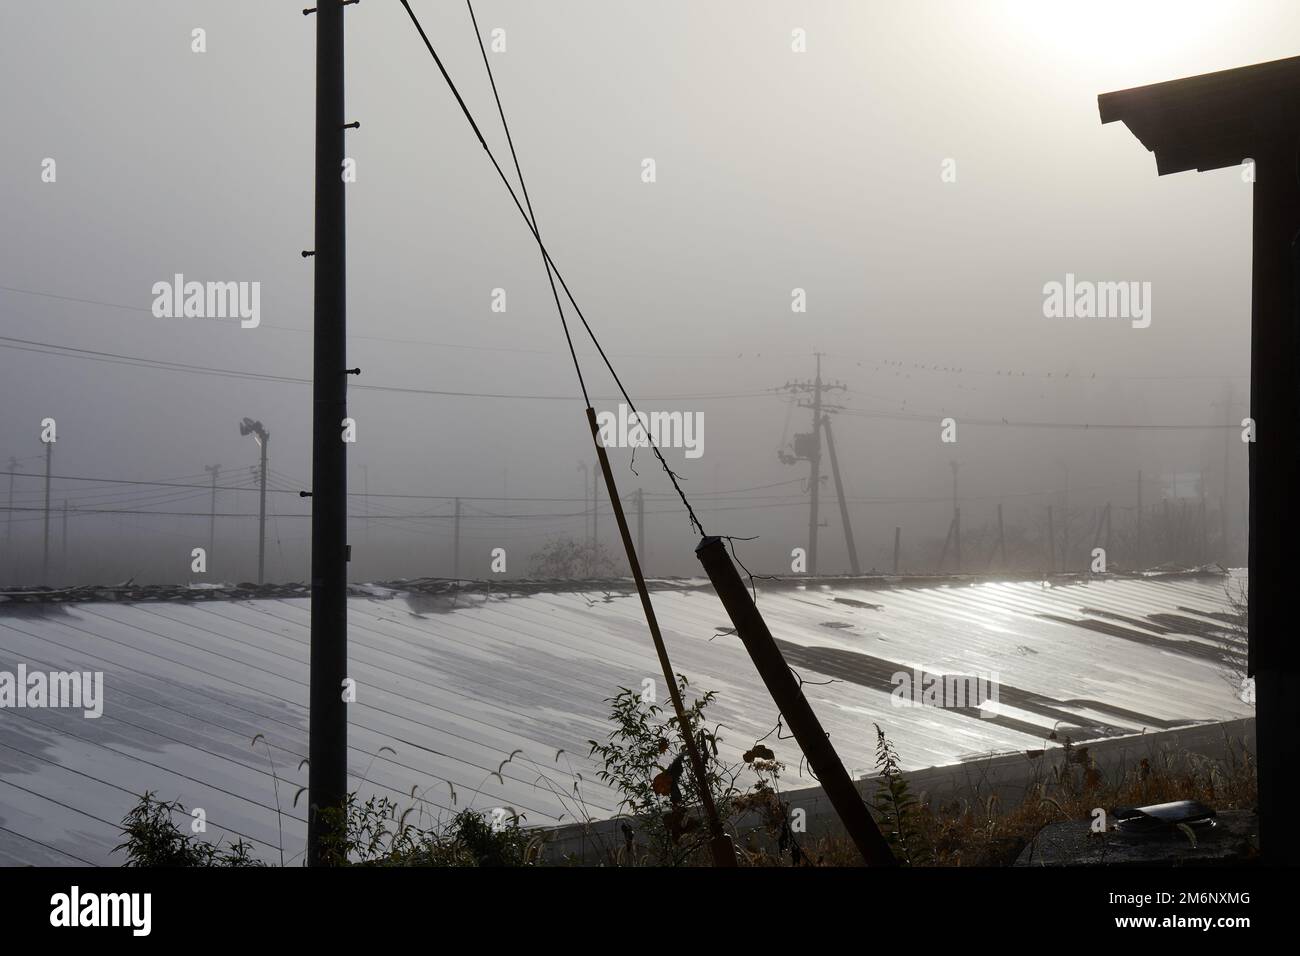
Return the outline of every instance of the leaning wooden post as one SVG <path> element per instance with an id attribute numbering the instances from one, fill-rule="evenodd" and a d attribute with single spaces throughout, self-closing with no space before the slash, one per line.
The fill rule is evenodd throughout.
<path id="1" fill-rule="evenodd" d="M 731 560 L 723 540 L 716 536 L 705 536 L 697 547 L 696 553 L 769 692 L 807 759 L 812 771 L 850 836 L 869 865 L 894 865 L 896 860 L 808 702 Z"/>

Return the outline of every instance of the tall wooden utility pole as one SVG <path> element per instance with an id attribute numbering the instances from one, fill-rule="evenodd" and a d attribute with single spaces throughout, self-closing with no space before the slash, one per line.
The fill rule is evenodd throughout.
<path id="1" fill-rule="evenodd" d="M 821 443 L 820 439 L 824 405 L 822 400 L 823 392 L 847 389 L 843 384 L 822 382 L 820 375 L 820 359 L 824 353 L 814 353 L 816 360 L 816 375 L 812 381 L 788 382 L 777 390 L 809 394 L 813 397 L 811 403 L 800 403 L 802 407 L 810 408 L 813 414 L 811 432 L 795 435 L 793 456 L 782 451 L 777 454 L 782 462 L 793 465 L 802 460 L 810 461 L 810 504 L 807 561 L 807 574 L 816 575 L 818 566 L 817 551 L 819 520 L 820 466 Z"/>
<path id="2" fill-rule="evenodd" d="M 215 528 L 215 515 L 217 492 L 217 482 L 220 469 L 220 464 L 204 465 L 204 470 L 212 475 L 212 486 L 210 512 L 210 523 L 209 544 L 207 556 L 208 562 L 212 560 L 214 550 Z"/>
<path id="3" fill-rule="evenodd" d="M 1235 399 L 1234 387 L 1231 379 L 1224 382 L 1224 394 L 1221 402 L 1211 403 L 1211 407 L 1223 407 L 1225 417 L 1222 480 L 1220 499 L 1220 523 L 1219 542 L 1220 562 L 1226 568 L 1234 561 L 1231 546 L 1231 512 L 1229 495 L 1231 483 L 1231 453 L 1234 441 L 1239 435 L 1239 428 L 1234 420 L 1234 411 L 1246 411 L 1245 406 L 1240 406 Z"/>
<path id="4" fill-rule="evenodd" d="M 1005 571 L 1007 566 L 1005 544 L 1005 537 L 1003 517 L 1003 506 L 1001 502 L 997 505 L 998 535 L 998 552 L 1001 565 L 1001 569 Z"/>
<path id="5" fill-rule="evenodd" d="M 258 563 L 258 585 L 264 584 L 265 545 L 266 501 L 268 461 L 269 432 L 260 421 L 245 417 L 240 425 L 241 435 L 252 435 L 257 443 L 260 451 L 259 462 L 260 486 L 259 528 Z"/>
<path id="6" fill-rule="evenodd" d="M 959 463 L 955 460 L 950 460 L 950 466 L 952 471 L 953 485 L 953 512 L 952 525 L 954 537 L 955 557 L 955 570 L 960 573 L 962 566 L 960 514 L 958 490 L 958 475 Z"/>
<path id="7" fill-rule="evenodd" d="M 344 86 L 344 3 L 339 0 L 320 0 L 316 15 L 316 94 L 312 516 L 311 645 L 310 665 L 308 865 L 322 865 L 329 838 L 342 830 L 341 812 L 346 796 L 347 716 L 342 687 L 347 676 L 346 592 L 347 578 L 347 460 L 341 429 L 346 413 L 346 343 L 345 186 L 342 175 L 345 152 Z"/>
<path id="8" fill-rule="evenodd" d="M 817 544 L 819 525 L 820 455 L 820 431 L 818 426 L 821 416 L 821 400 L 822 384 L 820 376 L 820 365 L 821 353 L 816 353 L 816 373 L 813 385 L 813 402 L 812 406 L 813 424 L 811 443 L 810 504 L 808 540 L 808 573 L 814 577 L 817 573 Z"/>
<path id="9" fill-rule="evenodd" d="M 17 559 L 14 553 L 12 542 L 13 532 L 13 496 L 15 472 L 19 469 L 19 460 L 12 455 L 9 460 L 9 481 L 6 532 L 6 553 L 13 556 L 13 571 L 14 579 L 12 583 L 17 583 Z"/>
<path id="10" fill-rule="evenodd" d="M 50 540 L 50 504 L 52 453 L 54 441 L 46 442 L 46 463 L 44 489 L 44 542 L 41 584 L 48 585 L 49 554 Z"/>
<path id="11" fill-rule="evenodd" d="M 591 570 L 591 536 L 590 523 L 588 519 L 589 499 L 589 490 L 587 482 L 589 467 L 585 461 L 579 459 L 578 468 L 583 472 L 583 508 L 584 526 L 583 531 L 587 553 L 586 570 L 589 577 Z"/>
<path id="12" fill-rule="evenodd" d="M 459 581 L 460 576 L 460 548 L 461 510 L 461 500 L 458 496 L 455 501 L 453 532 L 453 577 Z"/>
<path id="13" fill-rule="evenodd" d="M 637 545 L 636 550 L 640 560 L 643 565 L 647 564 L 645 545 L 645 526 L 644 495 L 642 488 L 638 488 L 636 492 L 637 524 Z"/>
<path id="14" fill-rule="evenodd" d="M 1062 462 L 1064 473 L 1064 483 L 1062 501 L 1061 516 L 1063 545 L 1061 555 L 1061 570 L 1067 573 L 1070 569 L 1070 526 L 1069 503 L 1069 468 L 1068 463 Z"/>
<path id="15" fill-rule="evenodd" d="M 1056 569 L 1056 563 L 1054 537 L 1053 508 L 1050 504 L 1047 508 L 1047 549 L 1048 569 L 1049 573 L 1055 573 Z"/>
<path id="16" fill-rule="evenodd" d="M 1135 570 L 1141 571 L 1143 567 L 1143 543 L 1142 539 L 1143 523 L 1143 473 L 1139 469 L 1137 483 L 1136 508 L 1136 549 Z"/>

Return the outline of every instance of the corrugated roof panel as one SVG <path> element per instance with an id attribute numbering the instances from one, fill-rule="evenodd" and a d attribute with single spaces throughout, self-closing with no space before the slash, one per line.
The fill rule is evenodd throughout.
<path id="1" fill-rule="evenodd" d="M 907 768 L 949 764 L 993 752 L 1040 747 L 1055 727 L 1077 736 L 1137 733 L 1169 725 L 1248 716 L 1252 709 L 1235 698 L 1206 627 L 1227 604 L 1222 578 L 1144 580 L 1119 579 L 1053 586 L 1019 582 L 880 587 L 857 581 L 761 588 L 758 603 L 804 684 L 804 691 L 851 772 L 865 774 L 874 765 L 874 722 L 886 727 Z M 118 822 L 144 789 L 208 812 L 209 834 L 249 840 L 263 859 L 278 860 L 282 825 L 286 859 L 300 863 L 305 831 L 303 801 L 293 808 L 294 793 L 305 783 L 309 602 L 304 598 L 133 603 L 101 602 L 0 606 L 0 669 L 87 670 L 105 672 L 105 713 L 97 720 L 59 709 L 0 711 L 0 862 L 120 863 Z M 359 699 L 349 709 L 349 785 L 409 805 L 413 787 L 428 822 L 468 808 L 515 807 L 533 825 L 572 820 L 580 808 L 572 787 L 577 773 L 586 814 L 616 813 L 620 797 L 597 781 L 586 741 L 608 734 L 606 697 L 651 677 L 661 704 L 666 693 L 634 591 L 535 591 L 531 594 L 479 592 L 450 599 L 422 594 L 349 598 L 349 655 Z M 710 719 L 722 724 L 724 758 L 734 761 L 761 736 L 788 765 L 785 786 L 811 785 L 791 740 L 775 739 L 776 711 L 712 591 L 687 586 L 655 590 L 654 601 L 674 667 L 689 677 L 695 692 L 718 691 Z M 913 667 L 951 674 L 997 673 L 1003 687 L 1001 712 L 990 720 L 955 710 L 895 707 L 890 676 Z"/>

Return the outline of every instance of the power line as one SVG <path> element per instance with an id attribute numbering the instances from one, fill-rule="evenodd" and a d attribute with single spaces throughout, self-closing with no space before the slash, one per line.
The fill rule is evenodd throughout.
<path id="1" fill-rule="evenodd" d="M 914 359 L 875 359 L 870 369 L 862 361 L 855 364 L 871 374 L 887 373 L 892 370 L 895 375 L 922 373 L 1013 379 L 1030 379 L 1057 382 L 1208 380 L 1249 380 L 1249 374 L 1229 375 L 1222 372 L 1175 374 L 1143 374 L 1123 375 L 1092 372 L 1049 372 L 1003 369 L 990 370 L 936 362 L 930 360 L 919 362 Z M 551 349 L 532 349 L 504 346 L 483 346 L 419 339 L 350 333 L 347 338 L 408 345 L 419 345 L 442 349 L 545 355 L 560 355 L 562 351 Z M 73 296 L 0 284 L 0 291 L 143 313 L 152 316 L 152 310 L 141 306 Z M 744 358 L 745 352 L 662 352 L 620 351 L 608 353 L 613 357 L 625 358 L 696 359 L 717 361 Z M 311 334 L 311 329 L 262 322 L 258 328 L 284 333 Z M 750 354 L 759 358 L 763 352 L 775 357 L 802 357 L 806 352 L 763 349 Z"/>
<path id="2" fill-rule="evenodd" d="M 261 373 L 198 365 L 29 340 L 0 335 L 0 347 L 35 353 L 169 371 L 302 385 L 311 385 L 311 379 L 268 373 Z M 575 396 L 562 395 L 476 392 L 393 386 L 352 384 L 348 388 L 403 394 L 417 394 L 435 396 L 540 401 L 575 401 Z M 762 397 L 770 393 L 762 391 L 756 392 L 680 394 L 646 397 L 654 401 L 695 401 Z M 617 401 L 620 396 L 596 396 L 597 401 Z"/>
<path id="3" fill-rule="evenodd" d="M 609 358 L 558 267 L 543 243 L 535 222 L 524 208 L 454 83 L 407 0 L 401 0 L 403 6 L 451 92 L 493 166 L 537 244 L 548 270 L 559 282 L 597 352 L 631 411 L 636 414 L 636 407 Z M 693 526 L 703 536 L 705 532 L 678 481 L 678 476 L 667 463 L 656 443 L 651 439 L 649 446 L 685 507 Z"/>
<path id="4" fill-rule="evenodd" d="M 972 426 L 989 426 L 1019 428 L 1047 428 L 1073 430 L 1213 430 L 1241 427 L 1232 423 L 1198 424 L 1179 424 L 1157 423 L 1152 424 L 1118 423 L 1059 422 L 1043 421 L 1013 421 L 1006 418 L 996 419 L 967 417 L 959 413 L 949 412 L 937 414 L 876 412 L 859 409 L 841 408 L 836 413 L 844 416 L 875 419 L 921 422 L 936 425 L 942 418 L 951 417 L 961 425 Z"/>
<path id="5" fill-rule="evenodd" d="M 304 385 L 310 385 L 309 379 L 204 366 L 155 359 L 0 336 L 0 347 L 30 352 L 162 370 Z M 943 417 L 952 416 L 964 425 L 1021 428 L 1043 428 L 1077 430 L 1216 430 L 1240 427 L 1231 423 L 1193 424 L 1163 424 L 1060 422 L 1038 420 L 1022 421 L 987 418 L 968 418 L 952 412 L 931 414 L 875 411 L 853 408 L 838 410 L 839 415 L 871 419 L 921 422 L 932 425 Z M 574 396 L 560 395 L 472 392 L 392 386 L 354 384 L 349 388 L 401 394 L 490 399 L 541 401 L 576 401 Z M 649 401 L 696 401 L 744 399 L 776 396 L 774 389 L 749 392 L 685 394 L 646 396 Z M 627 401 L 631 410 L 631 402 L 624 396 L 596 396 L 597 401 Z"/>
<path id="6" fill-rule="evenodd" d="M 442 495 L 407 493 L 372 492 L 349 492 L 350 497 L 365 498 L 414 499 L 452 501 L 456 500 L 494 502 L 557 502 L 568 503 L 589 501 L 584 497 L 552 496 L 490 496 Z M 105 484 L 194 489 L 212 491 L 212 483 L 188 482 L 176 480 L 157 480 L 117 479 L 91 476 L 56 474 L 50 476 L 53 480 L 78 481 Z M 299 495 L 302 484 L 291 476 L 271 468 L 270 473 L 293 487 L 268 488 L 268 492 Z M 763 485 L 701 493 L 700 497 L 722 495 L 753 490 L 759 490 L 791 484 L 802 479 L 790 481 L 776 482 Z M 258 491 L 256 484 L 240 485 L 216 485 L 217 490 Z M 22 471 L 0 470 L 0 476 L 39 477 Z M 668 493 L 661 493 L 652 497 L 673 498 Z M 85 499 L 73 497 L 74 502 Z M 100 496 L 92 493 L 87 498 Z"/>
<path id="7" fill-rule="evenodd" d="M 419 339 L 359 334 L 348 332 L 348 338 L 397 344 L 425 346 L 442 349 L 456 349 L 474 351 L 513 353 L 535 355 L 560 355 L 561 351 L 550 349 L 533 349 L 505 346 L 483 346 Z M 152 316 L 152 310 L 141 306 L 63 295 L 0 284 L 0 290 L 25 295 L 95 305 L 126 311 L 140 312 Z M 632 351 L 609 353 L 615 357 L 634 358 L 690 359 L 719 360 L 742 357 L 730 352 L 653 352 Z M 278 332 L 300 334 L 313 334 L 311 329 L 261 322 L 258 328 Z M 791 352 L 768 351 L 772 356 L 785 356 L 798 354 Z"/>

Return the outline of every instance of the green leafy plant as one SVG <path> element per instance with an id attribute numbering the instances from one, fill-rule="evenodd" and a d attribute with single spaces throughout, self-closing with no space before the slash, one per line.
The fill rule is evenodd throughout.
<path id="1" fill-rule="evenodd" d="M 168 802 L 157 800 L 152 792 L 146 791 L 137 804 L 123 819 L 121 825 L 126 840 L 112 851 L 126 851 L 126 867 L 248 867 L 265 865 L 251 855 L 251 845 L 240 840 L 225 847 L 195 838 L 178 827 L 172 814 L 188 815 L 179 801 Z"/>
<path id="2" fill-rule="evenodd" d="M 912 865 L 917 849 L 917 833 L 914 823 L 918 808 L 916 799 L 911 795 L 907 782 L 902 773 L 898 756 L 892 743 L 877 723 L 876 767 L 879 773 L 874 804 L 887 841 L 905 864 Z"/>
<path id="3" fill-rule="evenodd" d="M 321 811 L 325 816 L 323 831 L 331 835 L 323 843 L 321 859 L 325 865 L 348 866 L 446 866 L 501 867 L 535 865 L 540 859 L 541 837 L 523 830 L 519 814 L 502 810 L 493 814 L 491 821 L 477 810 L 465 809 L 456 814 L 446 826 L 422 829 L 407 822 L 412 809 L 399 813 L 397 804 L 387 798 L 373 796 L 363 803 L 351 792 L 342 808 Z M 328 826 L 341 813 L 344 823 L 342 827 Z"/>
<path id="4" fill-rule="evenodd" d="M 675 714 L 667 717 L 660 705 L 642 700 L 640 693 L 622 687 L 615 697 L 606 700 L 611 706 L 610 717 L 615 726 L 604 743 L 590 740 L 590 755 L 599 758 L 602 764 L 597 776 L 622 794 L 619 810 L 631 818 L 623 827 L 625 842 L 622 859 L 613 862 L 643 862 L 675 866 L 698 861 L 710 838 L 701 807 L 706 787 L 722 819 L 727 819 L 740 792 L 736 785 L 737 770 L 723 765 L 718 756 L 720 738 L 704 724 L 704 712 L 717 696 L 710 690 L 685 708 L 686 726 L 682 728 Z M 693 737 L 705 766 L 704 780 L 697 779 L 684 744 L 684 733 Z M 689 681 L 677 674 L 679 692 L 686 701 Z"/>

